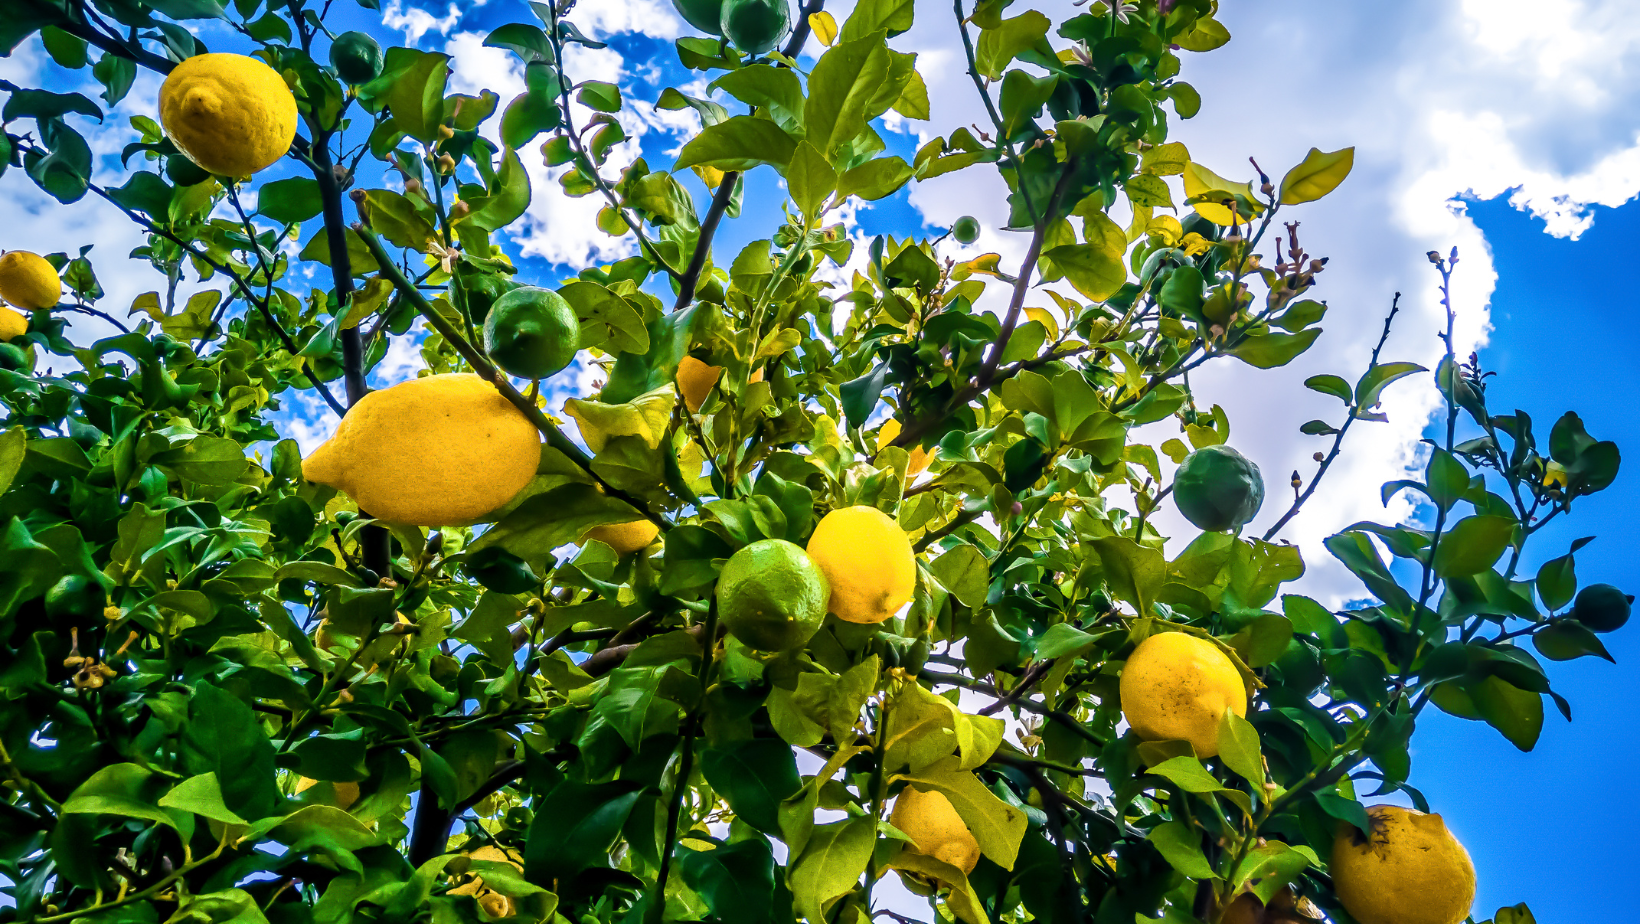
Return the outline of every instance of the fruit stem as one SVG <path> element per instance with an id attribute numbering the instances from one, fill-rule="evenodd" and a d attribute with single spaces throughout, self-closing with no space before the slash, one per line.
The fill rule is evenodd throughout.
<path id="1" fill-rule="evenodd" d="M 598 484 L 606 494 L 623 501 L 665 531 L 674 525 L 666 516 L 652 512 L 647 504 L 605 481 L 591 466 L 591 459 L 553 424 L 535 403 L 524 397 L 446 318 L 436 311 L 416 287 L 405 278 L 375 235 L 358 222 L 351 227 L 377 260 L 381 273 L 424 318 L 436 330 L 450 342 L 480 377 L 492 383 L 498 392 L 522 412 L 544 436 L 548 444 L 564 454 Z"/>

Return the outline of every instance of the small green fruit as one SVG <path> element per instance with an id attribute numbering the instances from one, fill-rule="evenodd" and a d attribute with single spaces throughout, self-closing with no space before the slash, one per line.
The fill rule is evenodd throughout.
<path id="1" fill-rule="evenodd" d="M 182 154 L 175 154 L 166 158 L 165 173 L 166 177 L 177 187 L 190 187 L 206 181 L 212 177 L 210 173 Z"/>
<path id="2" fill-rule="evenodd" d="M 23 348 L 14 343 L 0 343 L 0 368 L 12 371 L 27 371 L 30 364 L 30 353 Z"/>
<path id="3" fill-rule="evenodd" d="M 1176 471 L 1173 495 L 1179 510 L 1191 523 L 1206 531 L 1225 531 L 1238 529 L 1256 516 L 1264 498 L 1264 484 L 1258 467 L 1235 450 L 1223 444 L 1205 447 L 1190 454 Z"/>
<path id="4" fill-rule="evenodd" d="M 740 51 L 749 55 L 761 55 L 774 50 L 790 31 L 791 13 L 788 0 L 725 0 L 722 7 L 721 32 Z"/>
<path id="5" fill-rule="evenodd" d="M 106 592 L 101 583 L 85 575 L 74 574 L 63 577 L 47 591 L 44 602 L 46 613 L 51 619 L 79 621 L 101 616 L 106 603 Z"/>
<path id="6" fill-rule="evenodd" d="M 674 8 L 683 19 L 698 30 L 714 36 L 720 36 L 722 32 L 721 22 L 722 16 L 723 0 L 673 0 Z"/>
<path id="7" fill-rule="evenodd" d="M 826 615 L 831 586 L 814 560 L 800 547 L 784 540 L 764 539 L 740 549 L 729 558 L 720 575 L 716 591 L 719 618 L 729 633 L 748 647 L 768 653 L 800 649 L 820 627 Z"/>
<path id="8" fill-rule="evenodd" d="M 1585 587 L 1576 596 L 1572 612 L 1573 618 L 1594 632 L 1610 632 L 1621 628 L 1628 620 L 1634 597 L 1609 584 L 1600 583 Z"/>
<path id="9" fill-rule="evenodd" d="M 978 238 L 981 229 L 977 220 L 971 216 L 962 216 L 952 225 L 952 236 L 959 242 L 963 244 L 971 244 Z"/>
<path id="10" fill-rule="evenodd" d="M 477 274 L 461 277 L 467 309 L 474 324 L 483 325 L 495 302 L 505 294 L 521 287 L 506 276 L 495 274 Z"/>
<path id="11" fill-rule="evenodd" d="M 489 546 L 468 555 L 463 566 L 468 575 L 488 589 L 506 594 L 522 593 L 538 586 L 541 582 L 521 558 L 498 546 Z"/>
<path id="12" fill-rule="evenodd" d="M 337 37 L 330 50 L 331 64 L 343 81 L 350 85 L 358 85 L 368 82 L 380 74 L 383 66 L 383 52 L 378 43 L 370 36 L 362 32 L 350 31 Z"/>
<path id="13" fill-rule="evenodd" d="M 495 301 L 484 323 L 484 341 L 490 357 L 507 373 L 524 379 L 541 379 L 549 377 L 569 365 L 579 348 L 579 322 L 572 307 L 557 292 L 537 287 L 521 287 L 507 293 Z"/>

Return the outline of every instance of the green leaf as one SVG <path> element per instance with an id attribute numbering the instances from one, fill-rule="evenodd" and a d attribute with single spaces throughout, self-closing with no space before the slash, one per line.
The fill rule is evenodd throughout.
<path id="1" fill-rule="evenodd" d="M 525 878 L 538 883 L 557 879 L 567 882 L 588 868 L 606 868 L 609 864 L 608 851 L 643 791 L 628 791 L 624 783 L 588 784 L 566 779 L 538 800 L 535 817 L 527 832 L 525 851 Z"/>
<path id="2" fill-rule="evenodd" d="M 558 289 L 558 293 L 573 307 L 580 322 L 580 348 L 597 347 L 609 353 L 625 353 L 646 354 L 649 349 L 648 332 L 641 313 L 628 301 L 605 286 L 588 280 L 576 280 Z"/>
<path id="3" fill-rule="evenodd" d="M 1433 452 L 1426 468 L 1427 493 L 1442 511 L 1448 511 L 1468 492 L 1470 477 L 1467 468 L 1453 454 L 1437 448 Z"/>
<path id="4" fill-rule="evenodd" d="M 1614 659 L 1600 640 L 1591 630 L 1573 621 L 1553 623 L 1541 629 L 1533 635 L 1534 647 L 1547 658 L 1558 661 L 1572 660 L 1587 655 L 1594 655 L 1615 663 Z"/>
<path id="5" fill-rule="evenodd" d="M 1035 46 L 1046 45 L 1046 35 L 1052 24 L 1048 17 L 1034 9 L 1003 21 L 995 28 L 983 29 L 976 44 L 975 59 L 981 76 L 994 81 L 1002 78 L 1004 70 L 1017 55 Z"/>
<path id="6" fill-rule="evenodd" d="M 1412 374 L 1427 371 L 1423 366 L 1409 362 L 1393 362 L 1375 366 L 1366 371 L 1355 387 L 1355 403 L 1358 409 L 1365 411 L 1377 405 L 1384 388 L 1391 383 Z"/>
<path id="7" fill-rule="evenodd" d="M 121 763 L 102 768 L 77 787 L 63 805 L 64 814 L 108 814 L 151 821 L 170 827 L 176 827 L 176 821 L 156 804 L 165 790 L 165 779 L 136 764 Z"/>
<path id="8" fill-rule="evenodd" d="M 1543 725 L 1544 713 L 1541 695 L 1516 687 L 1494 674 L 1468 686 L 1466 690 L 1473 702 L 1473 707 L 1481 717 L 1521 751 L 1530 751 L 1535 746 Z"/>
<path id="9" fill-rule="evenodd" d="M 212 772 L 219 782 L 223 801 L 227 809 L 247 819 L 256 820 L 274 813 L 283 802 L 274 774 L 274 749 L 256 716 L 245 703 L 208 680 L 201 680 L 193 686 L 180 750 L 183 767 L 193 776 Z"/>
<path id="10" fill-rule="evenodd" d="M 631 522 L 640 515 L 630 506 L 597 490 L 593 485 L 576 483 L 562 485 L 527 499 L 467 548 L 472 551 L 492 546 L 500 546 L 527 561 L 546 561 L 554 549 L 577 540 L 591 527 L 608 523 Z"/>
<path id="11" fill-rule="evenodd" d="M 320 214 L 323 204 L 318 182 L 308 177 L 292 177 L 266 183 L 258 190 L 257 213 L 282 224 L 290 224 L 308 220 Z"/>
<path id="12" fill-rule="evenodd" d="M 727 171 L 744 171 L 761 164 L 772 164 L 783 168 L 792 160 L 797 142 L 772 121 L 748 116 L 735 116 L 721 123 L 708 126 L 683 147 L 675 164 L 677 170 L 698 166 L 708 166 Z"/>
<path id="13" fill-rule="evenodd" d="M 1097 641 L 1098 636 L 1082 631 L 1067 623 L 1059 623 L 1050 627 L 1038 640 L 1036 648 L 1036 657 L 1044 661 L 1075 653 L 1087 648 Z"/>
<path id="14" fill-rule="evenodd" d="M 1353 391 L 1347 382 L 1339 376 L 1328 374 L 1322 374 L 1309 377 L 1302 383 L 1309 389 L 1336 397 L 1348 405 L 1353 401 Z"/>
<path id="15" fill-rule="evenodd" d="M 808 141 L 830 160 L 834 160 L 838 150 L 864 131 L 871 116 L 867 109 L 888 78 L 890 58 L 882 33 L 874 33 L 858 39 L 840 42 L 824 53 L 811 72 L 804 115 Z"/>
<path id="16" fill-rule="evenodd" d="M 1280 185 L 1280 202 L 1288 206 L 1321 199 L 1343 182 L 1353 168 L 1354 146 L 1326 154 L 1315 148 L 1311 148 L 1305 159 L 1286 174 Z"/>
<path id="17" fill-rule="evenodd" d="M 1080 294 L 1093 301 L 1102 301 L 1114 295 L 1127 280 L 1127 269 L 1119 251 L 1114 253 L 1101 244 L 1064 244 L 1053 248 L 1044 254 Z"/>
<path id="18" fill-rule="evenodd" d="M 879 200 L 895 193 L 909 182 L 914 173 L 913 168 L 897 155 L 873 159 L 848 170 L 839 177 L 837 183 L 838 197 L 856 196 L 867 201 Z"/>
<path id="19" fill-rule="evenodd" d="M 21 426 L 14 426 L 0 433 L 0 494 L 9 488 L 22 465 L 26 456 L 27 437 L 26 432 Z"/>
<path id="20" fill-rule="evenodd" d="M 790 866 L 788 877 L 793 894 L 811 921 L 825 920 L 821 908 L 827 902 L 853 889 L 866 869 L 876 842 L 876 822 L 870 818 L 855 818 L 814 827 L 802 852 Z"/>
<path id="21" fill-rule="evenodd" d="M 180 476 L 194 482 L 210 485 L 230 484 L 242 475 L 251 463 L 245 457 L 243 448 L 234 440 L 207 436 L 200 436 L 179 447 L 156 453 L 151 459 L 151 463 L 168 468 Z"/>
<path id="22" fill-rule="evenodd" d="M 1232 710 L 1227 709 L 1221 717 L 1218 733 L 1219 756 L 1222 762 L 1233 771 L 1254 785 L 1256 790 L 1264 784 L 1266 778 L 1258 733 L 1252 724 Z"/>
<path id="23" fill-rule="evenodd" d="M 862 427 L 879 402 L 889 371 L 888 363 L 879 363 L 869 372 L 840 386 L 842 408 L 849 426 L 855 428 Z"/>
<path id="24" fill-rule="evenodd" d="M 1322 328 L 1311 328 L 1295 334 L 1277 333 L 1260 334 L 1247 336 L 1230 350 L 1231 354 L 1252 366 L 1262 369 L 1275 368 L 1286 364 L 1305 352 L 1322 333 Z"/>
<path id="25" fill-rule="evenodd" d="M 760 63 L 732 71 L 714 81 L 708 86 L 721 89 L 748 105 L 762 110 L 784 130 L 795 135 L 802 133 L 805 104 L 801 82 L 793 69 Z M 688 98 L 684 97 L 681 102 L 688 104 Z"/>
<path id="26" fill-rule="evenodd" d="M 863 0 L 857 3 L 842 27 L 839 37 L 843 42 L 866 38 L 881 30 L 886 31 L 889 37 L 898 35 L 910 29 L 914 22 L 914 0 Z"/>
<path id="27" fill-rule="evenodd" d="M 1208 773 L 1199 760 L 1192 756 L 1179 756 L 1168 759 L 1149 768 L 1146 772 L 1163 777 L 1186 792 L 1201 794 L 1221 791 L 1225 788 Z"/>
<path id="28" fill-rule="evenodd" d="M 1472 575 L 1488 570 L 1495 564 L 1513 539 L 1517 524 L 1514 518 L 1501 516 L 1474 516 L 1459 520 L 1441 538 L 1435 553 L 1433 565 L 1437 575 L 1444 578 Z"/>
<path id="29" fill-rule="evenodd" d="M 229 809 L 224 802 L 221 788 L 214 771 L 188 778 L 158 800 L 158 806 L 191 812 L 225 824 L 245 825 L 249 822 Z"/>
<path id="30" fill-rule="evenodd" d="M 443 118 L 443 100 L 450 59 L 448 55 L 401 47 L 391 47 L 386 50 L 382 74 L 359 90 L 361 98 L 381 100 L 391 111 L 396 128 L 419 141 L 431 145 L 437 138 L 437 130 Z"/>
<path id="31" fill-rule="evenodd" d="M 1177 871 L 1193 879 L 1199 880 L 1220 878 L 1206 858 L 1200 845 L 1202 837 L 1183 822 L 1175 820 L 1166 822 L 1151 829 L 1147 839 Z"/>
<path id="32" fill-rule="evenodd" d="M 1357 531 L 1346 531 L 1327 538 L 1324 543 L 1328 550 L 1365 584 L 1368 590 L 1384 603 L 1403 613 L 1410 612 L 1413 600 L 1391 575 L 1365 533 Z"/>
<path id="33" fill-rule="evenodd" d="M 1005 869 L 1013 869 L 1020 843 L 1026 832 L 1027 818 L 1023 810 L 1000 799 L 971 772 L 960 769 L 960 759 L 954 755 L 931 764 L 920 772 L 898 777 L 924 791 L 937 790 L 947 797 L 975 838 L 985 856 Z"/>
<path id="34" fill-rule="evenodd" d="M 1152 602 L 1160 591 L 1167 578 L 1167 564 L 1162 552 L 1123 536 L 1108 536 L 1093 540 L 1092 544 L 1102 562 L 1108 587 L 1113 594 L 1133 606 L 1139 615 L 1150 615 Z"/>
<path id="35" fill-rule="evenodd" d="M 550 38 L 539 27 L 523 23 L 508 23 L 491 31 L 484 41 L 484 46 L 510 50 L 521 57 L 526 64 L 538 62 L 550 64 L 555 60 Z"/>
<path id="36" fill-rule="evenodd" d="M 701 753 L 701 768 L 706 780 L 728 803 L 737 816 L 759 830 L 776 835 L 780 833 L 778 811 L 780 803 L 798 792 L 801 784 L 791 746 L 784 741 L 773 739 L 754 739 L 706 749 Z"/>
<path id="37" fill-rule="evenodd" d="M 1571 603 L 1577 590 L 1574 556 L 1570 554 L 1543 563 L 1536 576 L 1535 587 L 1539 597 L 1547 609 L 1552 612 L 1559 610 Z"/>
<path id="38" fill-rule="evenodd" d="M 989 585 L 989 568 L 986 558 L 980 550 L 969 544 L 960 544 L 949 549 L 928 565 L 928 570 L 943 587 L 966 606 L 979 607 L 985 603 Z"/>
<path id="39" fill-rule="evenodd" d="M 601 81 L 589 80 L 580 85 L 576 99 L 584 105 L 595 111 L 610 113 L 618 112 L 622 105 L 620 89 L 615 84 Z"/>
<path id="40" fill-rule="evenodd" d="M 1165 181 L 1158 176 L 1146 174 L 1135 174 L 1124 183 L 1124 189 L 1133 206 L 1155 208 L 1159 207 L 1174 208 L 1170 189 Z"/>
<path id="41" fill-rule="evenodd" d="M 776 887 L 774 859 L 768 841 L 763 838 L 749 838 L 706 850 L 679 850 L 677 856 L 678 868 L 686 884 L 703 899 L 715 919 L 727 924 L 766 924 L 771 921 L 792 920 L 790 891 Z M 786 904 L 784 910 L 775 906 L 777 901 Z"/>
<path id="42" fill-rule="evenodd" d="M 1297 850 L 1281 842 L 1272 840 L 1251 850 L 1237 866 L 1232 876 L 1231 884 L 1234 888 L 1246 881 L 1257 880 L 1251 889 L 1262 903 L 1267 903 L 1289 882 L 1312 864 L 1313 853 Z"/>
<path id="43" fill-rule="evenodd" d="M 820 208 L 837 187 L 837 173 L 819 150 L 806 140 L 798 143 L 786 172 L 788 188 L 792 198 L 805 216 L 818 217 Z"/>
<path id="44" fill-rule="evenodd" d="M 495 231 L 507 226 L 524 214 L 531 200 L 532 193 L 529 177 L 515 149 L 507 148 L 487 196 L 468 201 L 473 211 L 462 221 L 487 231 Z"/>

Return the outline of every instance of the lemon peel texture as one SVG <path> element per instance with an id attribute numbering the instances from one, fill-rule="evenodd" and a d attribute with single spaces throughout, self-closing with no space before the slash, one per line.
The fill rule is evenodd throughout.
<path id="1" fill-rule="evenodd" d="M 1457 924 L 1468 916 L 1475 896 L 1475 869 L 1467 852 L 1446 827 L 1441 816 L 1389 805 L 1368 807 L 1371 836 L 1366 838 L 1352 825 L 1341 825 L 1331 853 L 1330 868 L 1337 896 L 1351 916 L 1363 924 Z"/>
<path id="2" fill-rule="evenodd" d="M 175 146 L 198 165 L 218 176 L 239 177 L 255 174 L 276 162 L 288 151 L 295 136 L 298 114 L 296 100 L 280 74 L 258 58 L 230 53 L 208 53 L 185 59 L 167 76 L 159 95 L 161 124 Z"/>
<path id="3" fill-rule="evenodd" d="M 597 540 L 609 545 L 619 556 L 624 557 L 647 547 L 654 541 L 660 529 L 654 522 L 644 519 L 624 523 L 608 524 L 592 527 L 583 536 L 583 540 Z"/>
<path id="4" fill-rule="evenodd" d="M 61 282 L 56 269 L 43 257 L 27 251 L 13 250 L 0 256 L 0 297 L 12 305 L 27 311 L 44 310 L 54 307 L 61 299 Z"/>
<path id="5" fill-rule="evenodd" d="M 1241 676 L 1229 658 L 1213 642 L 1180 632 L 1165 632 L 1145 638 L 1130 656 L 1121 674 L 1119 688 L 1124 716 L 1137 735 L 1146 740 L 1189 740 L 1198 757 L 1211 757 L 1218 753 L 1218 726 L 1226 708 L 1245 717 L 1247 705 L 1246 689 Z"/>
<path id="6" fill-rule="evenodd" d="M 890 820 L 891 824 L 911 838 L 917 852 L 941 861 L 962 870 L 965 874 L 972 873 L 978 862 L 981 852 L 978 842 L 950 801 L 943 793 L 934 790 L 926 791 L 908 785 L 898 796 Z"/>
<path id="7" fill-rule="evenodd" d="M 347 412 L 335 435 L 303 461 L 306 479 L 341 489 L 371 515 L 393 522 L 428 527 L 467 524 L 504 505 L 531 481 L 540 462 L 540 436 L 530 421 L 485 380 L 474 374 L 452 373 L 414 379 L 368 395 Z"/>
<path id="8" fill-rule="evenodd" d="M 908 537 L 893 518 L 871 506 L 855 506 L 833 510 L 820 521 L 808 542 L 807 549 L 831 584 L 830 611 L 845 621 L 864 624 L 885 622 L 913 598 L 916 576 L 915 554 Z"/>

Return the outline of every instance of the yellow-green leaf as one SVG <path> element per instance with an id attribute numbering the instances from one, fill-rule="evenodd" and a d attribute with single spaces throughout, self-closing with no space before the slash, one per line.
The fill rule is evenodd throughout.
<path id="1" fill-rule="evenodd" d="M 898 777 L 924 790 L 937 790 L 947 797 L 979 844 L 983 854 L 1005 869 L 1013 869 L 1021 841 L 1027 828 L 1027 818 L 1023 811 L 1001 800 L 972 773 L 961 769 L 957 756 L 949 756 L 927 767 L 921 772 Z"/>
<path id="2" fill-rule="evenodd" d="M 623 404 L 608 404 L 585 399 L 572 398 L 565 402 L 565 413 L 577 421 L 582 437 L 595 453 L 602 450 L 608 439 L 617 436 L 639 436 L 652 450 L 658 447 L 664 435 L 676 399 L 671 385 L 666 385 Z"/>
<path id="3" fill-rule="evenodd" d="M 829 47 L 836 41 L 838 33 L 837 23 L 830 12 L 821 11 L 809 15 L 808 19 L 812 33 L 822 45 Z"/>
<path id="4" fill-rule="evenodd" d="M 1349 174 L 1353 166 L 1354 146 L 1326 154 L 1315 148 L 1311 148 L 1305 159 L 1286 174 L 1281 183 L 1280 202 L 1289 205 L 1304 203 L 1320 199 L 1337 187 Z"/>

